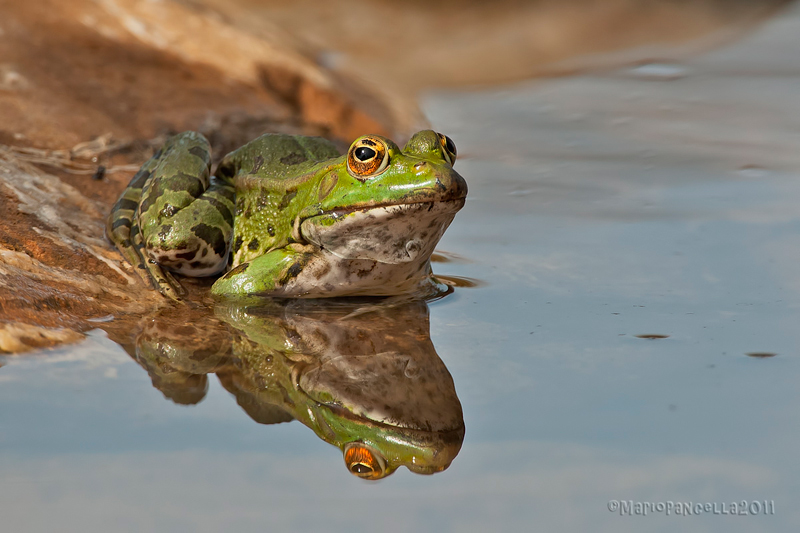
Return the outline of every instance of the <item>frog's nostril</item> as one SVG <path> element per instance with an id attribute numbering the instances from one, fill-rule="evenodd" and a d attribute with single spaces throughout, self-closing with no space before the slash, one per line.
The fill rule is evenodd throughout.
<path id="1" fill-rule="evenodd" d="M 423 161 L 424 162 L 419 162 L 414 165 L 415 170 L 420 170 L 426 166 L 427 166 L 427 163 Z"/>

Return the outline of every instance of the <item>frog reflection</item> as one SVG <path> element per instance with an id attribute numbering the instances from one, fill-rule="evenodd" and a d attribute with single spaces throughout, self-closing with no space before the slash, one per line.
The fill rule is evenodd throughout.
<path id="1" fill-rule="evenodd" d="M 281 303 L 269 299 L 250 306 L 232 305 L 218 306 L 212 315 L 206 311 L 171 308 L 148 322 L 128 350 L 150 375 L 155 386 L 176 403 L 198 403 L 207 391 L 207 373 L 216 373 L 225 389 L 235 396 L 239 405 L 258 423 L 273 424 L 296 419 L 342 451 L 349 472 L 366 479 L 381 479 L 403 466 L 416 473 L 431 474 L 446 469 L 460 449 L 464 434 L 463 414 L 451 377 L 430 341 L 427 304 L 420 301 L 389 305 L 373 302 L 292 300 Z"/>

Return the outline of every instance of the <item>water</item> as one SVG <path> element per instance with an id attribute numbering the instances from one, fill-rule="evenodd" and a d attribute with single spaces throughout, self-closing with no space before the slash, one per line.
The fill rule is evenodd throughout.
<path id="1" fill-rule="evenodd" d="M 800 201 L 800 57 L 795 53 L 800 15 L 795 9 L 728 47 L 674 66 L 658 60 L 653 68 L 595 73 L 482 92 L 428 94 L 423 107 L 436 129 L 453 137 L 461 155 L 456 167 L 470 184 L 469 200 L 439 245 L 450 260 L 433 264 L 437 273 L 482 281 L 430 305 L 430 339 L 453 378 L 466 429 L 462 449 L 446 471 L 427 477 L 401 469 L 380 482 L 367 482 L 348 474 L 339 451 L 298 422 L 268 426 L 255 424 L 212 375 L 203 401 L 193 407 L 168 402 L 139 365 L 99 329 L 82 346 L 22 357 L 5 357 L 0 372 L 0 506 L 7 531 L 262 531 L 266 530 L 513 531 L 792 531 L 800 525 L 797 444 L 800 413 L 798 329 L 800 318 L 800 221 L 796 207 Z M 716 504 L 710 511 L 686 517 L 651 511 L 645 516 L 623 516 L 608 509 L 610 500 Z M 724 504 L 767 500 L 774 513 L 735 517 L 714 512 Z"/>

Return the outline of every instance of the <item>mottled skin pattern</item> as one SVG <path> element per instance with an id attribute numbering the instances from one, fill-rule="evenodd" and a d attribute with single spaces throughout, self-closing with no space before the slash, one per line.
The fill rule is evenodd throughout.
<path id="1" fill-rule="evenodd" d="M 349 471 L 366 479 L 381 479 L 403 466 L 417 473 L 430 474 L 446 469 L 459 451 L 465 432 L 463 414 L 452 377 L 431 343 L 427 303 L 419 300 L 391 304 L 337 299 L 317 300 L 293 299 L 276 300 L 254 299 L 249 308 L 240 301 L 219 303 L 213 311 L 204 307 L 179 309 L 169 306 L 150 316 L 129 351 L 147 371 L 155 385 L 167 398 L 181 404 L 196 403 L 205 398 L 209 373 L 216 373 L 223 387 L 233 394 L 241 407 L 258 423 L 273 424 L 296 419 L 342 451 Z"/>
<path id="2" fill-rule="evenodd" d="M 241 296 L 255 294 L 296 297 L 317 297 L 359 295 L 432 294 L 441 290 L 430 269 L 430 254 L 457 211 L 463 206 L 467 191 L 466 182 L 451 168 L 456 156 L 452 140 L 427 129 L 414 135 L 402 151 L 391 140 L 372 135 L 357 138 L 346 155 L 340 156 L 332 143 L 320 138 L 274 134 L 265 135 L 227 155 L 210 178 L 209 145 L 201 134 L 187 131 L 172 138 L 134 177 L 109 215 L 107 234 L 126 257 L 165 295 L 178 300 L 182 291 L 170 271 L 192 276 L 216 275 L 229 267 L 229 271 L 212 286 L 212 293 L 219 296 Z"/>
<path id="3" fill-rule="evenodd" d="M 223 270 L 227 261 L 228 247 L 233 232 L 234 188 L 232 184 L 210 177 L 210 148 L 206 139 L 200 133 L 186 132 L 170 139 L 137 173 L 114 206 L 108 219 L 107 234 L 131 264 L 135 265 L 146 280 L 145 272 L 156 287 L 166 296 L 176 299 L 183 293 L 180 285 L 172 276 L 169 271 L 198 276 L 214 274 Z"/>

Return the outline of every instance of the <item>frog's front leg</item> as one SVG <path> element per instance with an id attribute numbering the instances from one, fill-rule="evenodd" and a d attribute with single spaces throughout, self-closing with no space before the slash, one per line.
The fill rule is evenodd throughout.
<path id="1" fill-rule="evenodd" d="M 227 297 L 237 297 L 251 295 L 259 295 L 280 293 L 287 283 L 298 276 L 315 255 L 316 250 L 312 246 L 296 244 L 290 244 L 284 248 L 273 250 L 235 267 L 215 282 L 211 289 L 213 295 Z"/>

